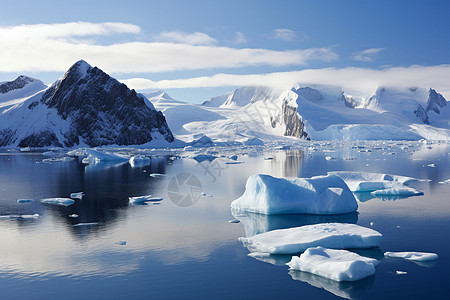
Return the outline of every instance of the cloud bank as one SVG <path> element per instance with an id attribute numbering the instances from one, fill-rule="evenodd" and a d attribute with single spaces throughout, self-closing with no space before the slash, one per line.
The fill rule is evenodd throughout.
<path id="1" fill-rule="evenodd" d="M 140 27 L 132 24 L 118 23 L 101 23 L 75 22 L 73 23 L 25 25 L 10 27 L 0 27 L 0 72 L 55 71 L 64 71 L 76 61 L 82 59 L 99 66 L 107 72 L 126 73 L 144 73 L 221 68 L 237 68 L 249 66 L 304 66 L 313 60 L 330 61 L 337 59 L 337 55 L 331 48 L 315 48 L 280 51 L 265 49 L 224 47 L 215 45 L 217 41 L 208 35 L 203 33 L 164 32 L 157 37 L 157 41 L 145 42 L 147 41 L 121 42 L 106 45 L 95 40 L 100 36 L 108 36 L 114 34 L 127 34 L 128 41 L 130 33 L 137 41 L 138 35 L 141 31 Z"/>
<path id="2" fill-rule="evenodd" d="M 378 86 L 421 87 L 432 87 L 443 93 L 446 98 L 450 100 L 450 89 L 448 83 L 448 78 L 450 78 L 450 65 L 439 65 L 437 66 L 424 66 L 394 67 L 377 70 L 366 68 L 338 68 L 308 69 L 299 71 L 279 72 L 264 74 L 237 75 L 231 74 L 218 74 L 207 77 L 199 77 L 183 79 L 154 81 L 142 78 L 135 78 L 121 81 L 130 87 L 136 89 L 198 88 L 203 87 L 246 86 L 265 85 L 284 89 L 291 88 L 295 83 L 312 84 L 321 84 L 336 85 L 342 87 L 346 92 L 354 94 L 356 96 L 366 97 L 374 92 Z"/>

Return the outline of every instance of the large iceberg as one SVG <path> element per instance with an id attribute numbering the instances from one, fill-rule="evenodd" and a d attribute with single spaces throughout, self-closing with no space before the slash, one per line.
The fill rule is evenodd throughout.
<path id="1" fill-rule="evenodd" d="M 350 213 L 356 211 L 358 207 L 356 199 L 344 181 L 336 175 L 320 176 L 309 178 L 277 178 L 269 175 L 257 174 L 249 177 L 247 181 L 244 194 L 238 199 L 231 203 L 232 209 L 240 211 L 246 211 L 265 214 L 321 214 L 325 215 Z"/>
<path id="2" fill-rule="evenodd" d="M 422 261 L 427 261 L 434 260 L 438 259 L 438 255 L 434 253 L 420 252 L 386 252 L 384 253 L 385 257 L 396 258 L 402 258 L 408 260 L 421 262 Z"/>
<path id="3" fill-rule="evenodd" d="M 320 246 L 335 249 L 362 248 L 367 248 L 378 247 L 383 236 L 378 232 L 374 230 L 353 224 L 335 223 L 320 223 L 322 224 L 309 225 L 292 228 L 275 230 L 263 233 L 250 237 L 245 238 L 241 237 L 239 240 L 252 252 L 260 252 L 274 254 L 289 254 L 300 253 L 311 247 L 315 247 Z"/>
<path id="4" fill-rule="evenodd" d="M 299 256 L 293 256 L 291 261 L 287 265 L 292 269 L 310 273 L 337 281 L 356 281 L 375 274 L 375 266 L 379 263 L 376 259 L 364 257 L 352 252 L 345 250 L 341 250 L 327 249 L 319 246 L 314 248 L 309 248 Z"/>
<path id="5" fill-rule="evenodd" d="M 410 177 L 378 173 L 357 172 L 347 171 L 334 171 L 332 172 L 328 172 L 329 175 L 334 175 L 338 176 L 343 179 L 350 189 L 351 191 L 358 192 L 373 192 L 378 190 L 382 190 L 389 189 L 389 195 L 393 195 L 396 190 L 401 193 L 404 192 L 404 187 L 412 182 L 418 181 L 418 179 Z"/>
<path id="6" fill-rule="evenodd" d="M 88 157 L 84 159 L 83 158 L 83 162 L 90 164 L 94 164 L 100 162 L 124 162 L 129 160 L 129 158 L 128 158 L 111 153 L 103 152 L 92 149 L 90 149 L 86 148 L 86 152 L 88 155 Z"/>
<path id="7" fill-rule="evenodd" d="M 137 156 L 132 156 L 129 160 L 129 165 L 130 163 L 131 167 L 136 167 L 143 166 L 151 164 L 151 158 L 146 156 L 140 155 L 135 155 Z"/>

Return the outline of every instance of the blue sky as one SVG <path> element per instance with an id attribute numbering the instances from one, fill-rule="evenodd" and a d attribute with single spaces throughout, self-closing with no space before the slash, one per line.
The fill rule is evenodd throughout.
<path id="1" fill-rule="evenodd" d="M 314 1 L 134 1 L 24 1 L 2 2 L 2 16 L 0 20 L 0 81 L 11 80 L 21 74 L 26 74 L 50 83 L 56 80 L 78 59 L 83 59 L 111 74 L 131 87 L 142 91 L 161 88 L 169 92 L 174 98 L 198 103 L 241 85 L 267 84 L 286 89 L 295 82 L 336 84 L 353 93 L 364 95 L 374 92 L 378 85 L 401 84 L 435 88 L 450 97 L 450 40 L 449 36 L 450 20 L 450 1 L 348 1 L 344 0 Z"/>

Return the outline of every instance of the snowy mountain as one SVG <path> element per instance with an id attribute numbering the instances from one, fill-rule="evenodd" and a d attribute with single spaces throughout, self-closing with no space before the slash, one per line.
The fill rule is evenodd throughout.
<path id="1" fill-rule="evenodd" d="M 152 100 L 157 108 L 163 110 L 171 127 L 177 128 L 175 132 L 180 139 L 187 141 L 192 140 L 194 135 L 204 134 L 220 142 L 242 141 L 254 137 L 267 141 L 301 138 L 316 140 L 416 140 L 422 139 L 441 140 L 450 140 L 450 109 L 445 98 L 433 89 L 413 88 L 381 87 L 371 96 L 364 98 L 351 96 L 337 86 L 313 85 L 306 86 L 298 84 L 291 89 L 283 91 L 262 87 L 244 87 L 206 101 L 199 106 L 171 99 Z"/>
<path id="2" fill-rule="evenodd" d="M 13 80 L 14 81 L 0 83 L 0 109 L 3 108 L 9 107 L 20 102 L 33 95 L 47 88 L 47 86 L 40 80 L 22 75 Z"/>
<path id="3" fill-rule="evenodd" d="M 137 145 L 147 143 L 155 139 L 171 143 L 174 139 L 163 114 L 155 109 L 151 103 L 143 96 L 128 88 L 96 67 L 92 67 L 84 61 L 78 61 L 57 81 L 46 90 L 30 97 L 12 106 L 0 110 L 0 146 L 38 147 L 51 146 L 60 146 L 70 147 L 78 145 L 87 145 L 92 147 L 104 145 Z"/>

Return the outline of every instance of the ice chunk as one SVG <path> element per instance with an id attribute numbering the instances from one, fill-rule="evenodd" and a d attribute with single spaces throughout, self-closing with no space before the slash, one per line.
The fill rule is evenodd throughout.
<path id="1" fill-rule="evenodd" d="M 121 245 L 126 245 L 127 243 L 127 241 L 117 241 L 116 244 Z"/>
<path id="2" fill-rule="evenodd" d="M 91 164 L 94 164 L 100 162 L 111 162 L 109 161 L 118 162 L 124 162 L 128 160 L 128 158 L 111 153 L 103 152 L 92 149 L 86 149 L 86 153 L 89 154 L 87 158 L 83 159 L 83 162 Z"/>
<path id="3" fill-rule="evenodd" d="M 83 192 L 75 192 L 77 193 L 72 193 L 70 194 L 70 198 L 75 199 L 79 199 L 81 200 L 83 198 L 84 194 Z"/>
<path id="4" fill-rule="evenodd" d="M 77 218 L 80 216 L 77 214 L 72 214 L 70 215 L 69 216 L 69 217 L 73 218 Z"/>
<path id="5" fill-rule="evenodd" d="M 194 155 L 193 159 L 200 163 L 204 161 L 208 161 L 210 162 L 219 157 L 217 157 L 217 156 L 205 154 L 200 154 L 195 156 Z"/>
<path id="6" fill-rule="evenodd" d="M 41 216 L 40 215 L 36 213 L 37 214 L 29 215 L 21 215 L 21 218 L 26 219 L 37 219 Z"/>
<path id="7" fill-rule="evenodd" d="M 237 155 L 234 155 L 227 157 L 232 160 L 236 160 L 235 161 L 239 158 L 238 157 Z"/>
<path id="8" fill-rule="evenodd" d="M 403 187 L 414 181 L 418 181 L 418 179 L 404 176 L 392 175 L 388 174 L 376 173 L 359 172 L 345 171 L 336 171 L 327 173 L 330 174 L 336 175 L 343 179 L 347 184 L 351 191 L 360 192 L 371 192 L 382 189 Z"/>
<path id="9" fill-rule="evenodd" d="M 41 200 L 41 203 L 48 204 L 64 206 L 69 206 L 73 204 L 74 204 L 75 201 L 73 199 L 67 198 L 46 198 Z"/>
<path id="10" fill-rule="evenodd" d="M 407 197 L 414 196 L 423 195 L 423 192 L 417 190 L 409 187 L 395 187 L 397 188 L 392 188 L 382 189 L 371 192 L 372 195 L 377 196 L 398 196 Z"/>
<path id="11" fill-rule="evenodd" d="M 310 273 L 340 282 L 343 281 L 356 281 L 375 274 L 375 266 L 379 263 L 376 259 L 364 257 L 352 252 L 345 250 L 339 250 L 327 249 L 319 246 L 314 248 L 309 248 L 299 256 L 293 256 L 291 261 L 287 265 L 292 269 Z"/>
<path id="12" fill-rule="evenodd" d="M 131 167 L 135 167 L 149 165 L 151 162 L 151 158 L 149 157 L 144 156 L 140 155 L 135 155 L 137 156 L 134 156 L 129 159 L 129 165 L 130 163 Z"/>
<path id="13" fill-rule="evenodd" d="M 73 227 L 89 226 L 95 226 L 100 224 L 97 222 L 89 222 L 87 223 L 82 223 L 74 224 Z"/>
<path id="14" fill-rule="evenodd" d="M 323 223 L 321 224 L 309 225 L 292 228 L 275 230 L 259 234 L 251 237 L 238 239 L 252 252 L 262 252 L 274 254 L 290 254 L 304 252 L 307 248 L 319 246 L 335 249 L 360 248 L 365 248 L 378 247 L 383 236 L 378 232 L 374 230 L 353 224 L 333 223 Z"/>
<path id="15" fill-rule="evenodd" d="M 408 272 L 404 271 L 397 270 L 396 273 L 396 275 L 406 275 L 407 273 Z"/>
<path id="16" fill-rule="evenodd" d="M 211 138 L 203 134 L 198 135 L 194 136 L 194 141 L 193 139 L 190 143 L 191 146 L 196 147 L 210 147 L 214 145 L 214 144 Z"/>
<path id="17" fill-rule="evenodd" d="M 160 177 L 164 177 L 167 175 L 163 174 L 157 173 L 153 173 L 148 176 L 156 178 Z"/>
<path id="18" fill-rule="evenodd" d="M 396 258 L 402 258 L 407 260 L 416 261 L 427 261 L 434 260 L 438 259 L 438 255 L 434 253 L 420 252 L 386 252 L 384 253 L 385 257 Z"/>
<path id="19" fill-rule="evenodd" d="M 18 199 L 17 202 L 18 204 L 29 203 L 34 202 L 34 200 L 32 199 Z"/>
<path id="20" fill-rule="evenodd" d="M 52 151 L 45 151 L 47 152 L 43 152 L 42 155 L 46 157 L 53 157 L 58 156 L 58 154 Z"/>
<path id="21" fill-rule="evenodd" d="M 143 196 L 129 197 L 129 203 L 134 204 L 140 204 L 148 202 L 156 202 L 164 200 L 161 198 L 157 198 L 153 197 L 152 199 L 151 195 L 147 195 Z"/>
<path id="22" fill-rule="evenodd" d="M 273 177 L 269 175 L 257 174 L 249 177 L 247 181 L 244 194 L 238 199 L 230 203 L 233 209 L 266 214 L 342 214 L 356 211 L 358 206 L 353 194 L 342 179 L 334 175 L 320 176 L 309 178 L 292 178 L 286 179 Z"/>

